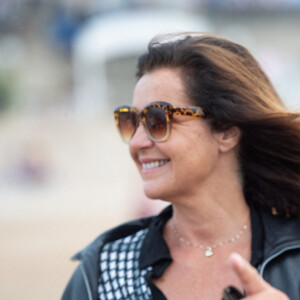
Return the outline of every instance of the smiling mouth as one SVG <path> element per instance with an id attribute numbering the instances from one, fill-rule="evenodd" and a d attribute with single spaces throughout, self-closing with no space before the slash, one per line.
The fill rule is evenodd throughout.
<path id="1" fill-rule="evenodd" d="M 154 161 L 146 163 L 142 163 L 142 169 L 143 171 L 152 169 L 160 167 L 164 165 L 170 161 L 168 160 L 161 160 L 159 161 Z"/>

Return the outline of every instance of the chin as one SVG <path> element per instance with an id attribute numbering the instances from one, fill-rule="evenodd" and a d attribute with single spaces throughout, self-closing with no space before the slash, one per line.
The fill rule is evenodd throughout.
<path id="1" fill-rule="evenodd" d="M 170 202 L 171 194 L 172 194 L 171 191 L 161 187 L 156 186 L 158 185 L 153 186 L 155 185 L 145 183 L 144 186 L 144 192 L 147 197 L 151 199 L 159 199 L 161 200 Z"/>
<path id="2" fill-rule="evenodd" d="M 147 197 L 151 199 L 161 199 L 162 194 L 163 195 L 162 191 L 158 187 L 148 183 L 144 183 L 144 192 Z"/>
<path id="3" fill-rule="evenodd" d="M 160 194 L 161 193 L 158 193 L 152 190 L 146 189 L 144 189 L 144 192 L 147 197 L 151 199 L 161 199 Z"/>

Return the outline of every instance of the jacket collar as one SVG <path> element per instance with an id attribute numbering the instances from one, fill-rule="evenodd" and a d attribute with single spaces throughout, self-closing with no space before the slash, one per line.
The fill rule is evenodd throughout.
<path id="1" fill-rule="evenodd" d="M 163 228 L 168 219 L 172 217 L 173 211 L 172 206 L 168 206 L 157 216 L 153 218 L 149 225 L 147 233 L 142 246 L 141 253 L 139 259 L 140 268 L 145 269 L 150 266 L 154 267 L 153 268 L 153 272 L 155 277 L 160 277 L 172 261 L 169 249 L 167 244 L 163 237 Z"/>
<path id="2" fill-rule="evenodd" d="M 265 259 L 271 256 L 275 253 L 283 250 L 300 244 L 300 219 L 281 217 L 283 216 L 274 216 L 270 212 L 261 209 L 260 214 L 263 225 L 265 241 L 264 242 L 264 253 Z"/>

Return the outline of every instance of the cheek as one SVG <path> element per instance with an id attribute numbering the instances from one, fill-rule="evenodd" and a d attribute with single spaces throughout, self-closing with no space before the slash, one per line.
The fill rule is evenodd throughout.
<path id="1" fill-rule="evenodd" d="M 174 152 L 174 162 L 173 167 L 176 172 L 173 174 L 180 176 L 183 180 L 187 181 L 188 180 L 193 181 L 197 179 L 202 176 L 208 175 L 214 168 L 218 159 L 218 154 L 219 152 L 216 144 L 212 141 L 208 141 L 202 142 L 199 139 L 197 143 L 196 141 L 192 144 L 188 144 L 180 149 L 176 154 Z"/>

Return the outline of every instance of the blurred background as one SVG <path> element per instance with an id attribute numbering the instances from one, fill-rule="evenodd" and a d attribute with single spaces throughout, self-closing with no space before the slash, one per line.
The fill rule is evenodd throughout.
<path id="1" fill-rule="evenodd" d="M 132 218 L 150 214 L 160 209 L 164 204 L 159 201 L 147 200 L 143 194 L 141 181 L 129 156 L 127 146 L 122 143 L 115 128 L 112 111 L 117 104 L 130 104 L 135 80 L 135 59 L 146 47 L 147 43 L 155 34 L 183 30 L 196 30 L 215 33 L 243 44 L 254 54 L 270 77 L 288 108 L 300 110 L 300 0 L 84 0 L 0 0 L 0 240 L 0 299 L 59 299 L 68 280 L 77 264 L 69 261 L 70 256 L 85 246 L 105 229 Z"/>

